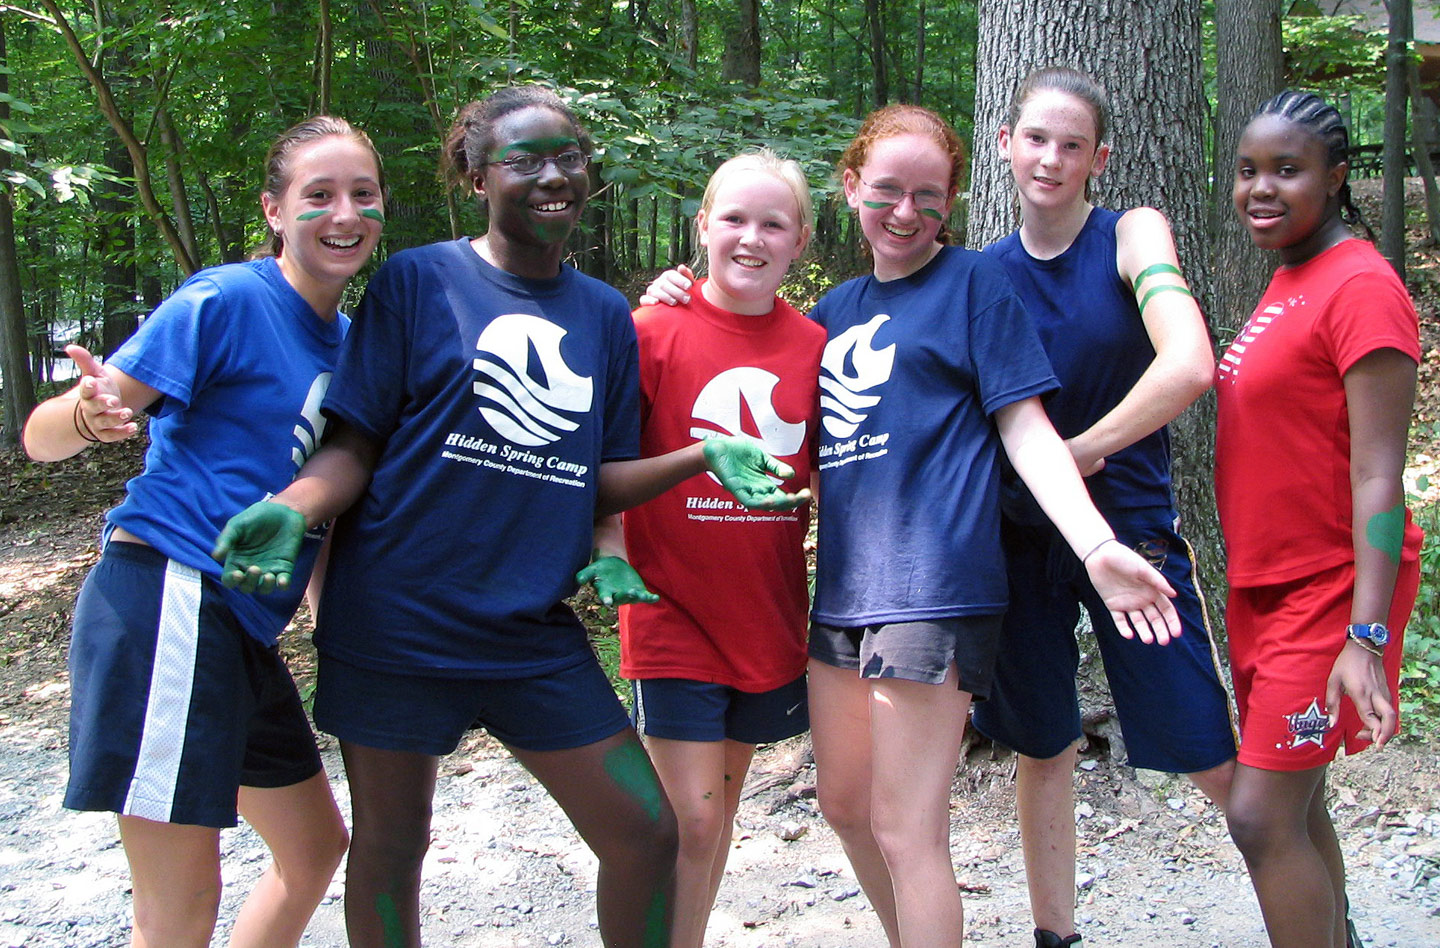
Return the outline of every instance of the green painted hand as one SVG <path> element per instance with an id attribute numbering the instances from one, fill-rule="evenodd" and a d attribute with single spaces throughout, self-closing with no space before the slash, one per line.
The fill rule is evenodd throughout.
<path id="1" fill-rule="evenodd" d="M 304 517 L 298 512 L 281 504 L 261 500 L 232 517 L 223 528 L 211 556 L 223 564 L 222 581 L 225 586 L 249 593 L 267 593 L 288 587 L 306 528 Z"/>
<path id="2" fill-rule="evenodd" d="M 703 450 L 707 464 L 726 489 L 748 509 L 790 510 L 808 501 L 811 496 L 808 487 L 792 494 L 783 490 L 776 481 L 795 476 L 793 469 L 774 458 L 753 441 L 744 437 L 724 436 L 704 440 Z"/>
<path id="3" fill-rule="evenodd" d="M 658 602 L 660 597 L 646 588 L 643 580 L 635 569 L 625 560 L 617 556 L 605 556 L 595 560 L 576 574 L 576 581 L 582 584 L 592 584 L 598 599 L 605 605 L 613 605 Z"/>

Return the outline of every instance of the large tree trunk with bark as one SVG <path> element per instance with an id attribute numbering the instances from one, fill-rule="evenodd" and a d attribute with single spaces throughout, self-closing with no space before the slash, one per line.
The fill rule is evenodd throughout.
<path id="1" fill-rule="evenodd" d="M 18 442 L 20 429 L 36 401 L 32 374 L 28 357 L 27 330 L 20 280 L 10 188 L 0 188 L 0 370 L 3 374 L 3 414 L 0 418 L 0 445 L 12 445 Z M 8 69 L 0 69 L 0 124 L 10 119 Z M 5 45 L 4 24 L 0 21 L 0 67 L 8 64 Z M 9 168 L 9 154 L 0 150 L 0 176 Z"/>
<path id="2" fill-rule="evenodd" d="M 1141 5 L 1124 0 L 980 0 L 974 153 L 970 195 L 968 244 L 978 248 L 1005 235 L 1018 225 L 1008 167 L 1000 159 L 995 139 L 1012 94 L 1025 75 L 1034 68 L 1061 63 L 1089 72 L 1107 89 L 1112 105 L 1111 160 L 1096 189 L 1095 202 L 1119 210 L 1141 205 L 1157 207 L 1170 219 L 1185 274 L 1202 302 L 1209 290 L 1207 171 L 1203 118 L 1206 109 L 1201 44 L 1200 4 L 1191 0 L 1156 0 Z M 1199 554 L 1208 580 L 1213 580 L 1219 559 L 1217 521 L 1209 491 L 1210 428 L 1192 430 L 1183 423 L 1176 428 L 1177 494 L 1187 532 L 1201 540 Z"/>
<path id="3" fill-rule="evenodd" d="M 736 11 L 732 21 L 733 27 L 727 35 L 722 64 L 722 78 L 741 82 L 752 87 L 759 86 L 761 79 L 761 43 L 758 0 L 737 0 Z"/>

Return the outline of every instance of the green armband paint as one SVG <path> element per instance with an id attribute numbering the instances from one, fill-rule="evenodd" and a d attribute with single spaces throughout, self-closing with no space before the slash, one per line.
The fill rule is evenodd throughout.
<path id="1" fill-rule="evenodd" d="M 296 215 L 296 220 L 303 222 L 313 220 L 331 212 L 329 209 L 318 209 Z"/>
<path id="2" fill-rule="evenodd" d="M 1181 285 L 1171 284 L 1168 284 L 1151 288 L 1140 301 L 1138 309 L 1142 315 L 1146 306 L 1151 299 L 1158 294 L 1168 291 L 1178 292 L 1193 298 L 1193 294 L 1188 287 Z"/>
<path id="3" fill-rule="evenodd" d="M 1403 503 L 1397 503 L 1395 507 L 1372 516 L 1366 526 L 1366 538 L 1372 547 L 1385 554 L 1393 562 L 1398 563 L 1402 549 L 1405 529 L 1405 509 Z"/>
<path id="4" fill-rule="evenodd" d="M 374 208 L 366 208 L 360 211 L 360 217 L 372 219 L 384 224 L 385 220 L 383 213 L 379 210 Z"/>
<path id="5" fill-rule="evenodd" d="M 627 743 L 613 749 L 606 754 L 604 764 L 607 773 L 620 788 L 632 796 L 641 806 L 652 821 L 658 820 L 662 810 L 662 790 L 649 759 L 642 747 L 637 743 Z"/>
<path id="6" fill-rule="evenodd" d="M 1183 275 L 1179 268 L 1174 265 L 1162 262 L 1154 264 L 1141 271 L 1133 280 L 1133 292 L 1138 293 L 1141 285 L 1148 277 L 1161 273 L 1172 273 L 1183 278 Z"/>

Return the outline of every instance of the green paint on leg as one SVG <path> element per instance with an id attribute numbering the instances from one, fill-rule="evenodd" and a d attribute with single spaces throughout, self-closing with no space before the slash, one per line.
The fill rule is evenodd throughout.
<path id="1" fill-rule="evenodd" d="M 944 216 L 938 209 L 924 208 L 920 208 L 919 210 L 921 214 L 928 216 L 939 221 L 944 221 Z"/>
<path id="2" fill-rule="evenodd" d="M 881 210 L 895 206 L 895 202 L 863 201 L 861 202 L 868 208 L 876 210 Z"/>
<path id="3" fill-rule="evenodd" d="M 661 787 L 649 760 L 639 743 L 627 743 L 613 749 L 605 755 L 604 765 L 607 773 L 620 788 L 632 796 L 641 806 L 652 821 L 658 820 L 662 810 L 663 797 Z"/>
<path id="4" fill-rule="evenodd" d="M 318 209 L 297 215 L 296 221 L 309 221 L 330 213 L 329 209 Z"/>
<path id="5" fill-rule="evenodd" d="M 1394 562 L 1398 563 L 1401 554 L 1405 529 L 1405 509 L 1403 503 L 1398 503 L 1394 508 L 1377 514 L 1370 518 L 1366 527 L 1366 539 L 1373 547 L 1386 555 Z"/>
<path id="6" fill-rule="evenodd" d="M 372 219 L 384 224 L 385 218 L 382 212 L 374 208 L 365 208 L 360 213 L 361 217 Z"/>
<path id="7" fill-rule="evenodd" d="M 668 948 L 671 936 L 671 930 L 669 906 L 669 900 L 665 891 L 659 891 L 654 896 L 647 911 L 642 942 L 643 948 Z"/>
<path id="8" fill-rule="evenodd" d="M 404 930 L 392 897 L 387 893 L 383 893 L 376 896 L 375 905 L 376 912 L 382 922 L 382 937 L 385 948 L 404 948 L 405 944 Z"/>

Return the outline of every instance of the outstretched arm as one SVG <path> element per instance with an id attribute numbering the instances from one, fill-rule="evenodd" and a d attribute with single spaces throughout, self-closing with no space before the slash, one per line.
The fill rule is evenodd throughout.
<path id="1" fill-rule="evenodd" d="M 607 462 L 601 465 L 596 518 L 621 512 L 649 500 L 691 476 L 709 471 L 715 474 L 725 488 L 748 509 L 790 510 L 810 500 L 810 491 L 805 487 L 792 495 L 776 484 L 795 475 L 793 469 L 775 459 L 747 437 L 723 436 L 703 440 L 664 455 L 636 460 Z"/>
<path id="2" fill-rule="evenodd" d="M 1355 582 L 1350 623 L 1386 623 L 1398 573 L 1405 521 L 1402 480 L 1407 433 L 1413 402 L 1417 368 L 1409 356 L 1395 349 L 1381 349 L 1365 355 L 1343 376 L 1349 420 Z M 1352 698 L 1362 722 L 1361 736 L 1383 746 L 1395 733 L 1398 723 L 1393 696 L 1389 692 L 1381 657 L 1347 636 L 1327 682 L 1326 704 L 1332 723 L 1336 720 L 1342 693 Z M 1345 629 L 1324 630 L 1319 634 L 1345 636 Z"/>
<path id="3" fill-rule="evenodd" d="M 1117 224 L 1116 270 L 1133 291 L 1155 358 L 1122 400 L 1087 429 L 1067 441 L 1082 474 L 1088 476 L 1103 467 L 1104 458 L 1144 438 L 1170 422 L 1213 384 L 1214 359 L 1204 319 L 1180 270 L 1169 223 L 1161 213 L 1151 208 L 1136 208 L 1126 213 Z"/>
<path id="4" fill-rule="evenodd" d="M 629 563 L 625 544 L 622 521 L 620 515 L 612 515 L 595 522 L 594 550 L 591 562 L 576 574 L 576 582 L 593 584 L 596 596 L 605 605 L 612 605 L 659 602 L 659 597 L 647 588 L 639 574 Z"/>
<path id="5" fill-rule="evenodd" d="M 161 393 L 115 368 L 102 365 L 89 351 L 79 345 L 70 345 L 65 350 L 82 374 L 74 388 L 37 406 L 27 421 L 21 438 L 27 454 L 35 461 L 57 461 L 79 453 L 91 444 L 116 442 L 133 436 L 138 429 L 133 416 L 160 398 Z"/>
<path id="6" fill-rule="evenodd" d="M 1118 630 L 1127 638 L 1137 634 L 1143 642 L 1166 644 L 1181 631 L 1177 614 L 1170 599 L 1175 593 L 1163 576 L 1136 553 L 1115 540 L 1113 531 L 1094 507 L 1073 460 L 1035 396 L 1000 408 L 994 417 L 1009 460 L 1032 494 L 1084 565 L 1095 588 L 1105 601 Z"/>
<path id="7" fill-rule="evenodd" d="M 305 531 L 334 518 L 358 500 L 369 483 L 381 446 L 350 426 L 337 421 L 324 445 L 308 460 L 290 486 L 269 500 L 259 502 L 230 518 L 217 540 L 211 556 L 223 563 L 222 582 L 245 592 L 268 592 L 288 586 Z"/>

